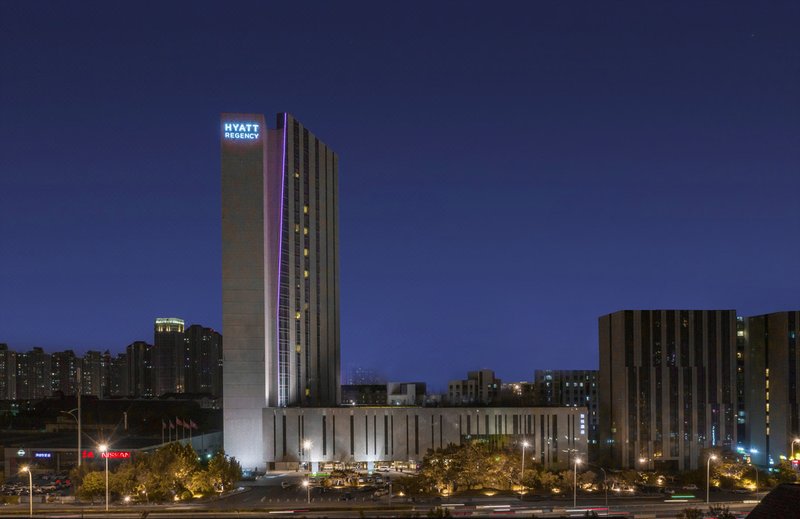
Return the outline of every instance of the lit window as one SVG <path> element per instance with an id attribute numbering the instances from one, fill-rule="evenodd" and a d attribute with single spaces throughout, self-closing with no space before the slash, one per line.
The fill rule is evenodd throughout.
<path id="1" fill-rule="evenodd" d="M 296 344 L 295 351 L 298 353 L 302 352 L 301 351 L 301 346 L 300 344 Z"/>
<path id="2" fill-rule="evenodd" d="M 309 272 L 308 270 L 304 270 L 304 278 L 308 278 L 309 276 Z"/>
<path id="3" fill-rule="evenodd" d="M 298 321 L 301 317 L 301 314 L 298 310 L 298 312 L 296 312 L 296 318 Z"/>
<path id="4" fill-rule="evenodd" d="M 295 171 L 294 175 L 296 179 L 300 177 L 300 175 L 299 171 Z"/>
<path id="5" fill-rule="evenodd" d="M 304 206 L 303 210 L 304 214 L 308 214 L 309 210 L 309 206 L 308 205 L 304 205 Z"/>
<path id="6" fill-rule="evenodd" d="M 309 250 L 306 248 L 304 248 L 304 256 L 306 256 L 306 258 L 309 254 Z"/>
<path id="7" fill-rule="evenodd" d="M 302 234 L 307 235 L 308 235 L 308 229 L 306 226 L 304 229 L 304 233 Z"/>

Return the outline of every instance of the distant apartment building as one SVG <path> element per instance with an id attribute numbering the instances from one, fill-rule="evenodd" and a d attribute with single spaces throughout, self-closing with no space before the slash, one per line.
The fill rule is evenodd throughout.
<path id="1" fill-rule="evenodd" d="M 736 374 L 737 326 L 735 310 L 626 310 L 599 317 L 600 372 L 598 377 L 600 402 L 599 456 L 614 467 L 683 470 L 697 469 L 704 461 L 700 457 L 704 449 L 715 447 L 734 450 L 737 444 L 737 378 Z"/>
<path id="2" fill-rule="evenodd" d="M 153 391 L 155 395 L 170 393 L 181 393 L 185 392 L 184 368 L 187 361 L 185 349 L 184 332 L 185 324 L 183 320 L 178 318 L 156 318 L 154 325 L 154 342 L 151 355 L 154 374 L 153 385 Z"/>
<path id="3" fill-rule="evenodd" d="M 16 356 L 16 392 L 18 400 L 33 400 L 42 399 L 50 396 L 52 392 L 51 371 L 51 356 L 43 351 L 41 347 L 34 347 L 30 352 L 18 352 Z"/>
<path id="4" fill-rule="evenodd" d="M 754 463 L 764 467 L 779 464 L 781 457 L 790 457 L 792 452 L 792 442 L 800 437 L 800 388 L 797 381 L 800 370 L 800 339 L 800 311 L 785 311 L 744 318 L 744 331 L 747 347 L 744 353 L 746 370 L 745 397 L 746 423 L 746 443 Z M 800 453 L 800 441 L 794 444 L 795 454 Z"/>
<path id="5" fill-rule="evenodd" d="M 222 395 L 222 335 L 210 328 L 194 325 L 185 330 L 180 319 L 156 319 L 155 337 L 162 348 L 160 353 L 171 352 L 160 371 L 155 363 L 157 348 L 143 341 L 136 341 L 127 346 L 124 352 L 114 356 L 108 350 L 104 352 L 89 350 L 82 356 L 76 355 L 72 349 L 49 354 L 37 347 L 28 352 L 16 352 L 9 349 L 7 344 L 0 344 L 0 400 L 34 400 L 47 398 L 56 393 L 70 396 L 79 393 L 100 398 L 122 397 L 149 398 L 171 393 L 208 393 L 216 397 Z M 162 376 L 161 382 L 168 391 L 158 393 L 157 374 Z"/>
<path id="6" fill-rule="evenodd" d="M 73 395 L 77 394 L 78 384 L 78 375 L 80 367 L 80 358 L 76 356 L 73 350 L 66 350 L 59 352 L 55 352 L 50 355 L 51 372 L 50 376 L 51 382 L 51 392 L 60 392 L 65 395 Z"/>
<path id="7" fill-rule="evenodd" d="M 341 386 L 341 393 L 342 405 L 351 406 L 379 406 L 386 405 L 387 399 L 387 384 L 346 384 Z"/>
<path id="8" fill-rule="evenodd" d="M 184 365 L 183 369 L 186 393 L 208 393 L 215 396 L 222 396 L 222 335 L 212 329 L 197 324 L 186 328 L 184 335 L 185 351 Z"/>
<path id="9" fill-rule="evenodd" d="M 124 397 L 130 394 L 129 389 L 128 362 L 126 353 L 121 353 L 116 356 L 111 356 L 110 352 L 105 352 L 106 361 L 107 367 L 104 397 Z"/>
<path id="10" fill-rule="evenodd" d="M 127 383 L 128 395 L 134 397 L 150 397 L 154 396 L 154 371 L 152 361 L 152 346 L 144 341 L 136 341 L 127 346 L 126 351 L 127 375 Z"/>
<path id="11" fill-rule="evenodd" d="M 0 400 L 16 400 L 16 380 L 17 370 L 16 365 L 17 361 L 16 356 L 16 352 L 9 350 L 7 344 L 0 342 Z"/>
<path id="12" fill-rule="evenodd" d="M 103 353 L 91 350 L 86 352 L 81 360 L 81 391 L 83 395 L 90 395 L 100 397 L 104 397 L 105 377 L 106 365 Z"/>
<path id="13" fill-rule="evenodd" d="M 501 398 L 504 403 L 513 403 L 521 405 L 533 406 L 536 405 L 535 386 L 531 381 L 519 381 L 517 382 L 506 382 L 501 385 Z"/>
<path id="14" fill-rule="evenodd" d="M 536 370 L 534 374 L 534 383 L 535 405 L 542 406 L 557 406 L 586 407 L 588 412 L 588 435 L 590 444 L 596 444 L 598 440 L 599 415 L 598 410 L 599 403 L 598 392 L 598 370 Z"/>
<path id="15" fill-rule="evenodd" d="M 495 377 L 494 371 L 487 369 L 481 370 L 468 372 L 467 379 L 451 381 L 448 384 L 448 400 L 451 405 L 468 405 L 477 404 L 488 405 L 497 402 L 503 381 Z"/>
<path id="16" fill-rule="evenodd" d="M 421 382 L 391 382 L 386 385 L 387 401 L 387 405 L 404 406 L 420 406 L 425 404 L 426 398 L 426 384 Z"/>

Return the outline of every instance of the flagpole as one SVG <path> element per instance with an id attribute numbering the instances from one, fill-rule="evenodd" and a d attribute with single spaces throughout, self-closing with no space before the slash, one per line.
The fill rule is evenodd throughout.
<path id="1" fill-rule="evenodd" d="M 165 425 L 163 420 L 162 418 L 162 423 L 161 440 L 162 440 L 161 443 L 163 446 L 164 442 L 164 433 Z"/>

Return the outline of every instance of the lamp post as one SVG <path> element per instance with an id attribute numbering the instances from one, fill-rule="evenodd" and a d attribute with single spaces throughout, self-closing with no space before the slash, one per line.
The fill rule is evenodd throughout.
<path id="1" fill-rule="evenodd" d="M 580 459 L 576 457 L 574 461 L 574 476 L 573 499 L 573 507 L 577 507 L 577 467 L 579 463 L 582 463 Z"/>
<path id="2" fill-rule="evenodd" d="M 108 460 L 108 444 L 102 444 L 98 446 L 101 453 L 105 459 L 105 511 L 108 512 L 109 510 L 109 483 Z"/>
<path id="3" fill-rule="evenodd" d="M 710 455 L 707 461 L 707 496 L 706 503 L 709 504 L 710 502 L 710 464 L 712 460 L 716 460 L 716 456 L 712 454 L 713 455 Z"/>
<path id="4" fill-rule="evenodd" d="M 33 517 L 33 504 L 32 481 L 32 474 L 30 466 L 24 466 L 21 468 L 21 472 L 27 472 L 29 477 L 29 517 Z"/>
<path id="5" fill-rule="evenodd" d="M 77 464 L 80 468 L 82 462 L 81 451 L 81 431 L 80 408 L 80 394 L 78 394 L 78 407 L 69 411 L 60 411 L 60 413 L 65 414 L 71 417 L 76 421 L 77 427 Z"/>
<path id="6" fill-rule="evenodd" d="M 756 493 L 758 492 L 759 484 L 759 477 L 758 468 L 754 463 L 753 467 L 754 466 L 756 478 Z"/>
<path id="7" fill-rule="evenodd" d="M 311 468 L 310 463 L 310 450 L 312 446 L 312 442 L 309 440 L 304 440 L 302 444 L 303 448 L 303 450 L 304 458 L 308 457 L 308 459 L 305 459 L 309 473 Z"/>
<path id="8" fill-rule="evenodd" d="M 607 476 L 606 472 L 604 468 L 599 466 L 596 468 L 598 468 L 603 472 L 604 478 L 603 484 L 605 493 L 605 506 L 607 509 L 608 505 L 608 494 L 607 489 L 608 491 L 607 484 Z"/>
<path id="9" fill-rule="evenodd" d="M 307 503 L 310 504 L 310 484 L 309 479 L 305 479 L 302 484 L 307 490 Z"/>
<path id="10" fill-rule="evenodd" d="M 525 456 L 525 450 L 529 445 L 528 441 L 523 441 L 522 444 L 522 452 L 521 467 L 521 471 L 520 484 L 524 492 L 524 478 Z"/>

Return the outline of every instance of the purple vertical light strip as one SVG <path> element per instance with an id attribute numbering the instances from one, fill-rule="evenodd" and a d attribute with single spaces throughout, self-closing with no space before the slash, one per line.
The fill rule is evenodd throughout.
<path id="1" fill-rule="evenodd" d="M 285 111 L 284 116 L 283 141 L 281 176 L 281 195 L 279 221 L 280 219 L 279 234 L 278 275 L 278 282 L 276 313 L 276 347 L 277 353 L 276 357 L 277 365 L 277 388 L 278 392 L 277 405 L 281 406 L 281 387 L 280 332 L 280 321 L 279 317 L 280 313 L 282 253 L 282 236 L 283 228 L 284 198 L 286 166 L 288 115 Z"/>

